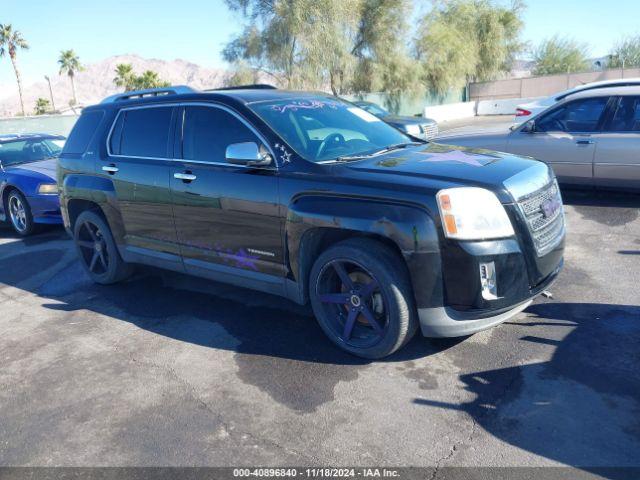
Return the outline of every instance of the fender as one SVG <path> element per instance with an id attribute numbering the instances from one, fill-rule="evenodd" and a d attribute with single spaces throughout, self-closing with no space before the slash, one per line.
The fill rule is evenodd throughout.
<path id="1" fill-rule="evenodd" d="M 0 221 L 4 222 L 8 219 L 5 211 L 4 196 L 5 190 L 8 188 L 18 188 L 17 186 L 7 180 L 3 180 L 0 184 Z"/>
<path id="2" fill-rule="evenodd" d="M 312 194 L 296 197 L 289 207 L 285 224 L 285 237 L 287 244 L 291 273 L 302 292 L 307 292 L 306 286 L 311 265 L 317 256 L 315 249 L 317 233 L 333 229 L 336 233 L 358 234 L 380 237 L 393 244 L 402 255 L 410 274 L 418 307 L 442 305 L 442 290 L 441 263 L 438 232 L 435 222 L 426 209 L 414 205 L 391 201 L 367 198 Z"/>
<path id="3" fill-rule="evenodd" d="M 124 225 L 122 217 L 117 206 L 117 202 L 114 185 L 110 180 L 99 176 L 83 174 L 69 174 L 64 177 L 60 196 L 61 200 L 61 208 L 64 220 L 65 227 L 71 230 L 71 218 L 74 213 L 69 211 L 69 202 L 82 201 L 92 202 L 98 205 L 104 214 L 111 229 L 117 244 L 120 246 L 124 244 Z"/>

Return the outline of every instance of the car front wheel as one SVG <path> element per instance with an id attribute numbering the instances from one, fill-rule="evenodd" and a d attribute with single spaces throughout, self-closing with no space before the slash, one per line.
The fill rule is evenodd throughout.
<path id="1" fill-rule="evenodd" d="M 18 235 L 25 237 L 34 233 L 36 229 L 36 225 L 34 222 L 30 207 L 24 195 L 20 192 L 16 190 L 12 190 L 7 198 L 6 209 L 10 221 L 13 228 Z"/>
<path id="2" fill-rule="evenodd" d="M 315 262 L 310 275 L 310 298 L 315 315 L 324 332 L 336 345 L 352 354 L 365 358 L 374 359 L 382 358 L 396 351 L 409 341 L 416 332 L 418 324 L 410 281 L 403 259 L 391 249 L 379 242 L 359 237 L 342 242 L 326 250 Z"/>

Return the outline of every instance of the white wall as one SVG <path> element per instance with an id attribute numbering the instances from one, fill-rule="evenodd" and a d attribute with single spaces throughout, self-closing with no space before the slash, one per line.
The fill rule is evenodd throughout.
<path id="1" fill-rule="evenodd" d="M 41 115 L 43 116 L 21 117 L 0 118 L 0 134 L 21 133 L 40 133 L 55 134 L 67 136 L 75 123 L 78 117 L 77 115 Z"/>
<path id="2" fill-rule="evenodd" d="M 474 102 L 464 102 L 433 106 L 424 107 L 424 116 L 435 120 L 438 122 L 473 117 L 476 115 L 476 107 L 477 102 L 473 101 Z"/>
<path id="3" fill-rule="evenodd" d="M 527 98 L 500 99 L 484 100 L 478 101 L 477 111 L 477 115 L 506 115 L 515 114 L 516 108 L 519 104 L 527 103 L 539 98 L 545 98 L 543 97 L 531 97 Z"/>

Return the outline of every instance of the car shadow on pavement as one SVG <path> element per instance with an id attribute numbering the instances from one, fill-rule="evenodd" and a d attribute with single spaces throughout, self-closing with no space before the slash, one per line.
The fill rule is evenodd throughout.
<path id="1" fill-rule="evenodd" d="M 584 303 L 538 303 L 525 310 L 533 321 L 509 322 L 528 332 L 519 341 L 554 346 L 551 360 L 491 370 L 466 373 L 459 377 L 465 389 L 476 397 L 469 403 L 453 404 L 416 397 L 414 403 L 425 406 L 466 412 L 478 425 L 501 441 L 540 456 L 569 465 L 583 467 L 621 466 L 640 467 L 640 415 L 640 306 Z M 539 327 L 542 333 L 550 324 L 564 329 L 574 326 L 562 340 L 537 337 L 529 333 Z M 617 473 L 611 472 L 611 478 L 616 478 Z"/>
<path id="2" fill-rule="evenodd" d="M 101 286 L 92 283 L 80 265 L 72 242 L 62 233 L 47 239 L 37 236 L 29 239 L 31 246 L 26 246 L 24 240 L 2 242 L 6 238 L 0 231 L 0 295 L 3 284 L 35 294 L 44 299 L 40 307 L 58 312 L 81 313 L 89 317 L 94 313 L 129 323 L 140 329 L 178 341 L 233 353 L 231 359 L 236 365 L 236 375 L 242 382 L 259 388 L 277 402 L 297 412 L 308 413 L 333 400 L 336 385 L 357 379 L 362 369 L 368 368 L 371 362 L 343 352 L 327 339 L 308 308 L 302 307 L 283 298 L 174 273 L 143 267 L 128 281 L 110 286 Z M 410 343 L 382 362 L 398 362 L 427 357 L 451 348 L 463 340 L 428 340 L 418 333 Z M 314 388 L 308 388 L 308 378 L 314 378 Z M 66 315 L 57 315 L 58 322 L 65 322 Z"/>
<path id="3" fill-rule="evenodd" d="M 73 244 L 61 231 L 56 230 L 6 244 L 0 244 L 0 284 L 15 286 L 63 302 L 44 304 L 49 309 L 71 312 L 85 309 L 129 322 L 140 328 L 188 343 L 242 353 L 340 365 L 364 365 L 371 362 L 345 353 L 331 344 L 317 324 L 309 307 L 301 306 L 279 297 L 176 273 L 139 266 L 135 275 L 127 281 L 116 285 L 102 286 L 92 283 L 76 260 Z M 430 341 L 417 334 L 415 340 L 385 361 L 400 361 L 427 356 L 447 349 L 459 341 Z M 34 283 L 34 276 L 47 269 L 53 272 L 41 281 Z M 220 325 L 229 335 L 216 336 Z M 10 234 L 0 231 L 0 238 L 15 238 Z M 6 253 L 12 249 L 16 250 L 16 254 Z"/>
<path id="4" fill-rule="evenodd" d="M 623 208 L 640 208 L 640 192 L 629 192 L 613 190 L 605 190 L 583 189 L 568 187 L 561 187 L 563 203 L 567 205 L 580 206 L 612 207 Z"/>
<path id="5" fill-rule="evenodd" d="M 579 189 L 562 188 L 563 204 L 570 206 L 585 219 L 597 222 L 597 223 L 611 227 L 623 226 L 632 222 L 640 218 L 640 194 L 627 192 L 615 191 L 577 190 Z"/>

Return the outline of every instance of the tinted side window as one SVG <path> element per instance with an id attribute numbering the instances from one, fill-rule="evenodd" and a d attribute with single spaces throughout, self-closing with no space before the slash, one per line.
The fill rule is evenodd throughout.
<path id="1" fill-rule="evenodd" d="M 183 134 L 183 159 L 225 163 L 226 147 L 231 144 L 245 142 L 254 142 L 260 145 L 260 141 L 252 131 L 236 117 L 220 108 L 194 106 L 185 108 L 185 116 Z"/>
<path id="2" fill-rule="evenodd" d="M 83 113 L 77 121 L 71 132 L 63 150 L 63 154 L 83 154 L 86 150 L 97 129 L 98 126 L 104 115 L 104 111 L 99 110 Z"/>
<path id="3" fill-rule="evenodd" d="M 602 97 L 579 100 L 569 103 L 549 113 L 536 122 L 536 130 L 541 131 L 588 132 L 592 132 L 596 130 L 600 118 L 605 108 L 608 101 L 608 97 Z"/>
<path id="4" fill-rule="evenodd" d="M 125 115 L 120 142 L 120 155 L 127 156 L 158 158 L 168 158 L 169 136 L 173 107 L 153 107 L 128 110 L 123 113 Z"/>
<path id="5" fill-rule="evenodd" d="M 640 97 L 620 97 L 614 116 L 607 130 L 617 132 L 640 132 Z"/>

